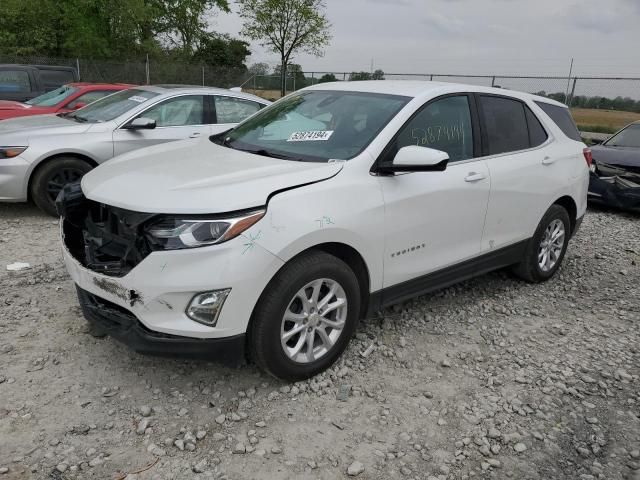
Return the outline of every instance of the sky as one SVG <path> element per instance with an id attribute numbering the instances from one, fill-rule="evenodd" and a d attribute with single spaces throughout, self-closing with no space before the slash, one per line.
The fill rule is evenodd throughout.
<path id="1" fill-rule="evenodd" d="M 326 11 L 333 37 L 323 57 L 318 58 L 305 54 L 297 55 L 292 61 L 302 65 L 304 71 L 333 72 L 369 71 L 371 67 L 390 73 L 418 73 L 554 75 L 568 75 L 571 57 L 575 58 L 573 73 L 579 75 L 608 76 L 640 76 L 640 0 L 326 0 Z M 243 23 L 237 14 L 237 5 L 231 4 L 232 14 L 217 13 L 211 21 L 212 30 L 238 37 Z M 252 55 L 247 64 L 263 62 L 273 65 L 278 64 L 278 56 L 252 41 Z"/>

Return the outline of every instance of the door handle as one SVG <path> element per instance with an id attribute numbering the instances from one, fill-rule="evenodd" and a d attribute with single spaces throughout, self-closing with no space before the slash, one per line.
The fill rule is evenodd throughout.
<path id="1" fill-rule="evenodd" d="M 467 182 L 476 182 L 482 180 L 486 178 L 485 174 L 483 173 L 470 172 L 465 178 L 464 180 Z"/>
<path id="2" fill-rule="evenodd" d="M 556 160 L 548 156 L 545 156 L 542 161 L 543 166 L 544 165 L 548 165 L 553 164 Z"/>
<path id="3" fill-rule="evenodd" d="M 201 133 L 199 132 L 195 132 L 193 133 L 188 137 L 191 138 L 196 138 L 201 136 Z"/>

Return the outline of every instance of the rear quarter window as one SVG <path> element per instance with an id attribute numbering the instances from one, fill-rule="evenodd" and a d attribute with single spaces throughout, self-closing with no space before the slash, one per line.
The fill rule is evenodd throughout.
<path id="1" fill-rule="evenodd" d="M 75 80 L 73 72 L 69 70 L 54 70 L 44 69 L 40 71 L 40 77 L 47 88 L 48 87 L 55 86 L 56 87 L 65 84 L 74 82 Z"/>
<path id="2" fill-rule="evenodd" d="M 568 108 L 550 104 L 545 102 L 536 101 L 535 103 L 549 116 L 568 138 L 577 141 L 582 141 L 581 136 Z"/>

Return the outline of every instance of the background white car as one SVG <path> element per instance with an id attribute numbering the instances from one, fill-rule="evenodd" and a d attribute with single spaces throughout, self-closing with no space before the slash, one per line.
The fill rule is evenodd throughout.
<path id="1" fill-rule="evenodd" d="M 45 212 L 55 215 L 55 199 L 64 184 L 78 180 L 81 176 L 99 164 L 117 155 L 139 148 L 176 140 L 206 136 L 226 130 L 260 110 L 271 102 L 252 95 L 228 90 L 204 87 L 162 86 L 142 86 L 116 93 L 69 114 L 43 115 L 0 121 L 0 201 L 26 201 L 29 197 Z"/>
<path id="2" fill-rule="evenodd" d="M 559 122 L 570 117 L 566 107 L 552 100 L 498 89 L 440 83 L 387 81 L 322 84 L 294 93 L 262 111 L 225 134 L 195 143 L 178 142 L 121 156 L 85 176 L 80 187 L 66 187 L 61 196 L 65 263 L 77 287 L 84 313 L 97 333 L 109 333 L 141 352 L 217 356 L 226 360 L 243 356 L 246 347 L 259 366 L 277 377 L 293 380 L 308 377 L 330 366 L 346 347 L 360 318 L 377 309 L 497 268 L 512 266 L 522 278 L 534 282 L 547 280 L 558 270 L 570 239 L 585 214 L 590 156 L 587 148 L 571 138 L 572 121 L 556 123 L 539 105 L 552 106 Z"/>

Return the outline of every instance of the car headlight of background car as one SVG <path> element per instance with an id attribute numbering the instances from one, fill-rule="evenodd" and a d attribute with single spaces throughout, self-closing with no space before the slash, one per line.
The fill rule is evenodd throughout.
<path id="1" fill-rule="evenodd" d="M 149 235 L 154 246 L 166 250 L 172 250 L 198 247 L 222 243 L 236 237 L 260 220 L 266 214 L 266 209 L 258 209 L 232 216 L 217 216 L 208 218 L 201 216 L 166 216 L 148 226 L 146 231 Z"/>
<path id="2" fill-rule="evenodd" d="M 25 146 L 6 146 L 4 147 L 0 147 L 0 159 L 4 159 L 17 157 L 19 155 L 24 152 L 28 148 Z"/>

